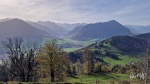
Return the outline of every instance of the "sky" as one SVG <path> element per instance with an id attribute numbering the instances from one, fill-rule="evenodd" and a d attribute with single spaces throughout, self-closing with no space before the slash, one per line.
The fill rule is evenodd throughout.
<path id="1" fill-rule="evenodd" d="M 0 19 L 9 18 L 17 18 L 25 20 L 36 21 L 50 21 L 60 23 L 86 23 L 105 22 L 111 20 L 115 20 L 123 24 L 128 25 L 150 25 L 150 0 L 0 0 Z"/>

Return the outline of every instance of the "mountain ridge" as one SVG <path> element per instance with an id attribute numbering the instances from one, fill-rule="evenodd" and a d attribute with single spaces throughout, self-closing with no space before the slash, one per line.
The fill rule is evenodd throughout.
<path id="1" fill-rule="evenodd" d="M 38 29 L 35 27 L 20 19 L 14 18 L 16 19 L 13 19 L 6 21 L 0 23 L 0 34 L 1 40 L 4 39 L 5 39 L 9 37 L 22 37 L 23 39 L 30 40 L 28 39 L 32 40 L 34 39 L 35 40 L 42 40 L 47 34 L 46 32 L 42 31 L 39 29 Z"/>
<path id="2" fill-rule="evenodd" d="M 138 35 L 136 34 L 141 34 L 150 32 L 150 25 L 145 26 L 135 25 L 125 25 L 132 33 Z"/>
<path id="3" fill-rule="evenodd" d="M 112 21 L 104 22 L 94 23 L 85 25 L 79 32 L 79 33 L 71 37 L 74 39 L 78 39 L 91 38 L 96 38 L 105 39 L 109 38 L 113 36 L 122 35 L 132 35 L 132 34 L 129 29 L 125 27 L 118 22 L 114 20 L 110 20 Z"/>
<path id="4" fill-rule="evenodd" d="M 68 30 L 65 29 L 65 28 L 58 26 L 55 22 L 45 21 L 38 21 L 40 22 L 36 22 L 39 24 L 47 27 L 54 32 L 55 32 L 55 36 L 57 37 L 61 37 L 67 34 Z"/>

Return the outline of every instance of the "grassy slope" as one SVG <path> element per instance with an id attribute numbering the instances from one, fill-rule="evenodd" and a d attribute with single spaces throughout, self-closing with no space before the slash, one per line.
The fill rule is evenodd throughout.
<path id="1" fill-rule="evenodd" d="M 72 83 L 70 84 L 77 83 L 92 84 L 96 84 L 96 81 L 99 81 L 100 84 L 110 84 L 111 81 L 113 81 L 116 83 L 114 84 L 118 84 L 118 81 L 121 81 L 126 80 L 130 82 L 132 84 L 137 84 L 138 80 L 137 79 L 133 80 L 130 79 L 128 74 L 123 74 L 109 73 L 99 73 L 101 74 L 87 75 L 78 75 L 75 77 L 68 77 L 63 81 L 65 82 L 59 83 L 58 84 L 68 84 Z M 35 83 L 31 82 L 26 83 L 28 82 L 20 82 L 22 83 L 13 81 L 11 82 L 6 83 L 9 84 L 55 84 L 57 83 L 51 83 L 47 81 L 47 82 L 42 81 L 40 82 Z M 50 79 L 45 79 L 48 80 Z"/>
<path id="2" fill-rule="evenodd" d="M 96 80 L 101 82 L 103 84 L 108 84 L 111 82 L 109 81 L 113 81 L 116 83 L 114 84 L 118 84 L 118 81 L 123 80 L 127 80 L 131 82 L 135 82 L 138 80 L 132 80 L 130 79 L 128 74 L 123 74 L 109 73 L 110 74 L 106 73 L 100 73 L 102 74 L 90 75 L 79 75 L 75 78 L 70 77 L 66 78 L 65 82 L 66 81 L 67 82 L 74 83 L 78 82 L 79 83 L 86 83 L 95 84 Z"/>
<path id="3" fill-rule="evenodd" d="M 127 55 L 122 55 L 118 57 L 122 60 L 115 60 L 108 57 L 103 58 L 105 62 L 109 63 L 112 67 L 113 66 L 117 64 L 125 65 L 131 62 L 139 61 L 137 60 L 139 59 L 131 57 Z"/>
<path id="4" fill-rule="evenodd" d="M 127 64 L 131 62 L 137 61 L 138 59 L 133 57 L 133 56 L 128 55 L 130 54 L 122 54 L 121 51 L 120 51 L 116 49 L 112 46 L 109 44 L 105 44 L 104 42 L 104 47 L 105 45 L 108 49 L 109 50 L 114 51 L 112 52 L 116 52 L 114 53 L 122 60 L 115 60 L 108 57 L 105 57 L 104 60 L 106 62 L 112 65 L 112 66 L 116 64 L 120 64 L 123 65 Z"/>
<path id="5" fill-rule="evenodd" d="M 106 44 L 104 41 L 103 46 L 100 51 L 103 55 L 98 57 L 104 58 L 103 59 L 104 61 L 112 66 L 118 64 L 124 65 L 129 63 L 132 62 L 138 61 L 140 60 L 135 57 L 129 54 L 124 54 L 120 51 L 115 48 L 108 43 Z M 109 51 L 110 51 L 117 55 L 121 60 L 115 60 L 105 55 L 107 49 L 108 52 Z M 90 48 L 93 50 L 98 50 L 100 49 L 93 48 L 93 46 Z"/>
<path id="6" fill-rule="evenodd" d="M 104 41 L 103 45 L 104 46 L 100 48 L 102 49 L 99 49 L 94 47 L 95 45 L 94 46 L 90 46 L 90 48 L 92 51 L 97 50 L 98 50 L 103 54 L 101 55 L 97 55 L 98 57 L 102 57 L 104 61 L 112 66 L 116 64 L 126 65 L 127 64 L 131 62 L 139 61 L 138 59 L 133 56 L 129 55 L 131 54 L 123 53 L 112 46 L 108 43 L 105 43 Z M 118 81 L 122 80 L 126 80 L 136 84 L 137 80 L 135 79 L 136 80 L 132 80 L 129 78 L 129 74 L 125 74 L 109 73 L 100 73 L 102 74 L 90 75 L 77 75 L 77 77 L 70 77 L 66 78 L 65 82 L 66 80 L 66 82 L 77 83 L 75 82 L 83 83 L 87 84 L 87 83 L 91 84 L 95 84 L 97 79 L 99 81 L 103 84 L 109 84 L 111 80 L 112 81 L 115 81 L 115 84 L 118 84 Z M 116 54 L 121 60 L 115 60 L 105 55 L 106 52 L 107 51 L 105 50 L 110 51 Z"/>

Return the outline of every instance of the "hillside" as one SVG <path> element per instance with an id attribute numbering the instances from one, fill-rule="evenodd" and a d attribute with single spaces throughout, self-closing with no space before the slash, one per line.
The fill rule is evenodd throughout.
<path id="1" fill-rule="evenodd" d="M 134 54 L 141 53 L 145 52 L 148 44 L 146 40 L 141 38 L 132 37 L 126 36 L 116 36 L 118 37 L 113 37 L 109 40 L 112 40 L 110 41 L 110 45 L 114 46 L 114 47 L 123 52 L 128 53 Z"/>
<path id="2" fill-rule="evenodd" d="M 136 37 L 145 39 L 149 40 L 150 38 L 150 33 L 143 33 L 145 34 L 141 34 L 134 36 Z"/>
<path id="3" fill-rule="evenodd" d="M 83 27 L 76 35 L 71 38 L 76 39 L 78 39 L 79 40 L 91 38 L 92 40 L 93 38 L 106 39 L 114 36 L 123 35 L 132 35 L 132 34 L 129 29 L 128 29 L 116 21 L 115 20 L 111 20 L 113 21 L 105 22 L 101 23 L 89 24 Z"/>
<path id="4" fill-rule="evenodd" d="M 0 38 L 1 38 L 0 40 L 3 40 L 9 37 L 17 37 L 15 36 L 19 37 L 23 37 L 23 39 L 28 40 L 34 40 L 38 41 L 41 40 L 46 36 L 47 36 L 48 33 L 45 32 L 37 28 L 32 26 L 26 22 L 22 20 L 18 19 L 10 19 L 12 20 L 5 21 L 0 23 Z"/>
<path id="5" fill-rule="evenodd" d="M 92 57 L 93 55 L 96 60 L 101 62 L 105 64 L 110 64 L 110 63 L 110 59 L 112 63 L 111 64 L 112 65 L 116 64 L 120 64 L 124 65 L 131 62 L 138 60 L 137 57 L 145 53 L 146 51 L 147 45 L 147 41 L 144 39 L 135 37 L 125 36 L 116 36 L 111 38 L 110 38 L 97 43 L 92 44 L 88 46 L 73 52 L 70 52 L 69 55 L 72 61 L 75 62 L 78 60 L 76 59 L 81 59 L 82 54 L 83 56 L 84 49 L 87 49 L 91 51 L 92 53 Z"/>

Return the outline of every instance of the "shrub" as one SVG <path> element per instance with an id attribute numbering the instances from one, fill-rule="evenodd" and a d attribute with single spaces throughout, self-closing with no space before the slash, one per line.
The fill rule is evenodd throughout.
<path id="1" fill-rule="evenodd" d="M 6 84 L 4 82 L 0 81 L 0 84 Z"/>
<path id="2" fill-rule="evenodd" d="M 110 79 L 109 84 L 115 84 L 113 80 L 111 80 Z"/>
<path id="3" fill-rule="evenodd" d="M 116 73 L 117 72 L 121 69 L 122 66 L 117 64 L 118 65 L 114 65 L 112 68 L 112 72 Z"/>
<path id="4" fill-rule="evenodd" d="M 109 71 L 108 67 L 105 65 L 103 65 L 101 69 L 103 70 L 101 71 L 108 72 Z"/>
<path id="5" fill-rule="evenodd" d="M 126 80 L 122 80 L 124 81 L 119 81 L 118 84 L 130 84 L 130 82 Z"/>
<path id="6" fill-rule="evenodd" d="M 100 73 L 101 71 L 102 63 L 98 62 L 95 63 L 94 72 L 96 73 Z"/>

